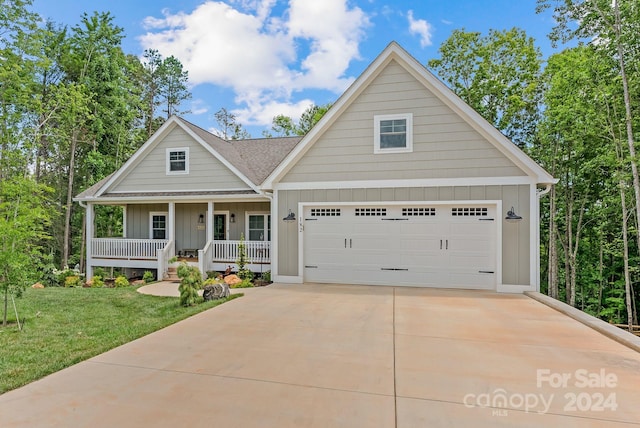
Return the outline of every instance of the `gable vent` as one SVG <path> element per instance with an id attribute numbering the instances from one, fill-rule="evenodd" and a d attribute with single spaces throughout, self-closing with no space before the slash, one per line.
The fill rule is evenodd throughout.
<path id="1" fill-rule="evenodd" d="M 484 207 L 453 207 L 451 213 L 452 216 L 488 216 L 488 208 Z"/>

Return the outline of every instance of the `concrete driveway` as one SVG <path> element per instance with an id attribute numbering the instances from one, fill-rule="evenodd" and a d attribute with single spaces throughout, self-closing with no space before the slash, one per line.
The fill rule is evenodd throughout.
<path id="1" fill-rule="evenodd" d="M 524 295 L 502 295 L 488 292 L 340 285 L 280 285 L 274 284 L 11 392 L 0 395 L 0 427 L 213 427 L 473 427 L 556 426 L 567 427 L 640 426 L 640 354 L 606 337 L 588 327 Z"/>

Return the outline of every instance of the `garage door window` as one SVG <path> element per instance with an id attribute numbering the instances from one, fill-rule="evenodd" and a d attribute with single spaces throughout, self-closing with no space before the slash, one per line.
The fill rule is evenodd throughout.
<path id="1" fill-rule="evenodd" d="M 338 216 L 342 215 L 341 214 L 341 209 L 337 208 L 314 208 L 310 210 L 310 215 L 313 217 Z"/>
<path id="2" fill-rule="evenodd" d="M 430 207 L 421 207 L 417 208 L 402 208 L 402 215 L 405 216 L 435 216 L 436 214 L 436 208 Z"/>
<path id="3" fill-rule="evenodd" d="M 355 211 L 355 216 L 386 216 L 387 214 L 387 209 L 385 208 L 356 208 Z"/>
<path id="4" fill-rule="evenodd" d="M 488 209 L 483 207 L 454 207 L 451 212 L 452 216 L 488 216 Z"/>

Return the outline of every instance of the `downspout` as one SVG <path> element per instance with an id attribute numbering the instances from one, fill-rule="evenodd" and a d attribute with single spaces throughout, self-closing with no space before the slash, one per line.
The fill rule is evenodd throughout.
<path id="1" fill-rule="evenodd" d="M 552 188 L 552 183 L 546 183 L 544 189 L 537 189 L 536 192 L 538 202 L 536 205 L 536 214 L 538 226 L 536 229 L 536 249 L 537 247 L 536 256 L 536 270 L 537 268 L 536 277 L 536 291 L 540 292 L 540 253 L 540 208 L 541 198 L 549 193 Z"/>

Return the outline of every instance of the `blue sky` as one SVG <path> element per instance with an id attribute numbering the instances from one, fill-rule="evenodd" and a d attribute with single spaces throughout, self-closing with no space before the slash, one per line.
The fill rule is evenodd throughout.
<path id="1" fill-rule="evenodd" d="M 395 40 L 422 63 L 438 56 L 438 48 L 455 28 L 487 34 L 490 29 L 503 30 L 519 26 L 535 39 L 545 58 L 553 52 L 546 36 L 554 24 L 550 14 L 535 14 L 536 0 L 220 0 L 33 0 L 33 10 L 45 18 L 72 26 L 78 23 L 83 12 L 110 11 L 126 34 L 123 46 L 126 53 L 141 55 L 145 48 L 155 48 L 164 56 L 175 55 L 188 70 L 193 98 L 183 107 L 192 111 L 184 117 L 205 129 L 215 130 L 214 113 L 223 107 L 232 112 L 254 137 L 261 137 L 262 130 L 270 128 L 271 120 L 276 114 L 285 114 L 297 119 L 309 105 L 333 102 L 385 47 L 390 41 Z"/>

